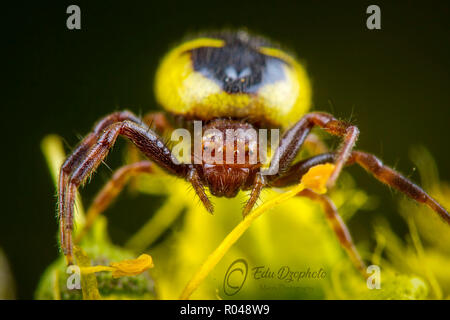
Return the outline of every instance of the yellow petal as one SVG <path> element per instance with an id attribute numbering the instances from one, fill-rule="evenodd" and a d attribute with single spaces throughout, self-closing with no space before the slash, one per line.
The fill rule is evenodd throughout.
<path id="1" fill-rule="evenodd" d="M 307 173 L 302 177 L 301 182 L 305 187 L 311 189 L 317 193 L 322 194 L 326 193 L 327 189 L 326 188 L 326 184 L 329 178 L 335 167 L 336 166 L 330 163 L 318 165 L 309 169 Z"/>
<path id="2" fill-rule="evenodd" d="M 185 287 L 180 297 L 181 300 L 187 300 L 198 287 L 227 252 L 233 244 L 234 244 L 259 216 L 281 203 L 295 196 L 305 188 L 304 184 L 299 184 L 287 192 L 285 192 L 280 194 L 276 197 L 264 203 L 253 210 L 230 232 L 220 244 L 208 257 L 201 267 L 194 275 Z"/>
<path id="3" fill-rule="evenodd" d="M 82 274 L 88 274 L 100 272 L 105 271 L 114 272 L 115 270 L 114 268 L 106 266 L 103 266 L 99 265 L 100 266 L 81 267 L 80 269 Z"/>
<path id="4" fill-rule="evenodd" d="M 124 260 L 120 262 L 115 263 L 111 263 L 110 266 L 114 269 L 112 273 L 113 278 L 116 278 L 124 276 L 130 276 L 137 275 L 141 273 L 154 266 L 151 256 L 146 254 L 142 254 L 136 259 L 128 260 Z"/>
<path id="5" fill-rule="evenodd" d="M 300 184 L 261 205 L 249 213 L 225 238 L 215 250 L 211 253 L 203 264 L 190 280 L 179 297 L 183 300 L 188 299 L 191 295 L 198 287 L 231 247 L 260 215 L 301 192 L 304 188 L 308 188 L 318 193 L 326 193 L 326 184 L 335 167 L 333 164 L 324 164 L 315 166 L 309 169 L 307 173 L 303 176 Z"/>

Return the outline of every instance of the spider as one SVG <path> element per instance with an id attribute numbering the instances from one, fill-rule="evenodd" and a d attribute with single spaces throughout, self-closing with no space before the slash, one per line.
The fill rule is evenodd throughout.
<path id="1" fill-rule="evenodd" d="M 263 37 L 251 35 L 244 31 L 233 32 L 223 31 L 200 35 L 184 42 L 170 51 L 163 59 L 156 73 L 155 90 L 158 103 L 165 109 L 166 113 L 153 113 L 141 119 L 129 111 L 115 112 L 101 119 L 92 130 L 79 144 L 61 166 L 58 185 L 58 204 L 60 227 L 60 244 L 68 263 L 72 263 L 72 236 L 74 203 L 77 190 L 96 169 L 105 158 L 119 136 L 127 137 L 147 159 L 121 167 L 100 192 L 93 203 L 96 212 L 102 212 L 122 189 L 130 176 L 143 173 L 152 174 L 155 164 L 170 174 L 185 180 L 191 184 L 207 211 L 213 213 L 213 206 L 204 188 L 215 196 L 233 197 L 241 190 L 250 190 L 250 196 L 243 210 L 244 217 L 252 210 L 263 188 L 286 187 L 299 183 L 302 176 L 311 168 L 320 164 L 331 163 L 335 165 L 327 184 L 328 189 L 334 186 L 344 166 L 358 164 L 383 183 L 428 206 L 450 224 L 450 215 L 441 205 L 418 186 L 394 170 L 386 166 L 374 155 L 354 149 L 359 133 L 358 127 L 322 112 L 308 112 L 311 102 L 311 91 L 309 79 L 304 68 L 294 57 Z M 268 171 L 264 172 L 261 157 L 251 163 L 250 158 L 253 148 L 244 148 L 244 163 L 237 163 L 239 136 L 233 135 L 230 144 L 220 150 L 231 151 L 231 161 L 218 161 L 208 162 L 202 159 L 193 163 L 178 161 L 162 138 L 156 132 L 167 132 L 173 129 L 171 120 L 176 120 L 191 131 L 193 121 L 202 121 L 207 128 L 226 135 L 228 129 L 256 130 L 275 128 L 282 130 L 281 138 L 268 166 Z M 340 243 L 358 269 L 364 274 L 365 266 L 352 241 L 350 234 L 329 197 L 306 188 L 297 195 L 320 203 Z M 330 134 L 341 138 L 342 142 L 337 151 L 329 152 L 311 132 L 314 127 L 319 127 Z M 318 146 L 321 152 L 303 160 L 295 161 L 298 154 L 303 145 Z M 200 146 L 204 153 L 208 147 L 204 134 Z M 218 148 L 210 154 L 218 155 Z M 88 221 L 85 228 L 89 227 L 92 221 Z M 192 154 L 191 159 L 198 160 Z"/>

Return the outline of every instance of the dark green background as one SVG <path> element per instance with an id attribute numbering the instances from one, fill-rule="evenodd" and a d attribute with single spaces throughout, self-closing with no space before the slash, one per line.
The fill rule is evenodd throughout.
<path id="1" fill-rule="evenodd" d="M 6 252 L 12 266 L 19 298 L 31 298 L 40 275 L 48 264 L 57 257 L 55 206 L 55 192 L 40 149 L 40 141 L 46 134 L 57 133 L 66 139 L 68 146 L 76 144 L 79 136 L 87 133 L 95 121 L 104 115 L 118 109 L 128 108 L 138 113 L 157 108 L 151 88 L 154 72 L 160 58 L 171 46 L 188 33 L 214 28 L 245 27 L 279 41 L 303 59 L 313 82 L 315 109 L 331 112 L 345 120 L 351 117 L 361 130 L 358 148 L 373 152 L 415 180 L 419 180 L 407 155 L 412 145 L 424 144 L 435 158 L 443 180 L 450 181 L 448 126 L 450 117 L 449 64 L 449 2 L 344 2 L 313 1 L 302 3 L 209 1 L 204 3 L 161 1 L 152 3 L 127 1 L 115 4 L 98 2 L 62 1 L 51 3 L 37 1 L 4 8 L 2 49 L 7 55 L 3 58 L 2 119 L 2 158 L 6 161 L 1 170 L 3 186 L 0 227 L 0 245 Z M 370 222 L 375 215 L 385 214 L 395 223 L 398 232 L 405 232 L 404 224 L 396 212 L 398 197 L 360 170 L 351 168 L 360 186 L 380 199 L 380 206 L 374 211 L 360 212 L 349 225 L 357 241 L 371 231 Z M 146 219 L 161 199 L 151 199 L 145 196 L 131 197 L 125 193 L 109 212 L 111 235 L 120 244 Z M 79 4 L 82 12 L 82 31 L 66 30 L 66 9 L 69 4 Z M 366 29 L 366 7 L 374 3 L 379 4 L 382 12 L 382 30 L 372 31 Z M 111 174 L 104 166 L 82 193 L 86 204 Z M 122 143 L 112 153 L 107 163 L 114 168 L 120 165 Z"/>

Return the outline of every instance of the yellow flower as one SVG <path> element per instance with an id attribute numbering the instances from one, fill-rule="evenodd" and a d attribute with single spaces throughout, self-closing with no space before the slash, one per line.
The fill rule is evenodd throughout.
<path id="1" fill-rule="evenodd" d="M 137 259 L 129 260 L 124 260 L 120 262 L 116 263 L 110 263 L 111 266 L 114 270 L 112 274 L 113 278 L 116 278 L 124 276 L 128 276 L 137 275 L 149 269 L 154 267 L 154 265 L 151 256 L 145 254 L 141 254 Z"/>
<path id="2" fill-rule="evenodd" d="M 153 262 L 151 256 L 146 254 L 142 254 L 136 259 L 125 260 L 118 262 L 114 262 L 110 263 L 110 266 L 102 266 L 82 267 L 81 270 L 82 274 L 87 274 L 105 271 L 112 272 L 112 278 L 119 278 L 125 276 L 134 276 L 142 273 L 150 268 L 154 267 Z"/>
<path id="3" fill-rule="evenodd" d="M 433 252 L 442 253 L 446 242 L 432 237 L 434 233 L 427 240 L 433 240 L 435 250 L 418 255 L 414 247 L 395 245 L 396 241 L 392 241 L 388 229 L 378 233 L 383 224 L 377 221 L 374 225 L 377 234 L 378 246 L 375 250 L 368 250 L 369 244 L 366 239 L 355 243 L 366 262 L 370 260 L 370 254 L 374 251 L 373 264 L 380 265 L 382 274 L 381 290 L 369 290 L 365 281 L 355 269 L 329 225 L 320 206 L 310 200 L 295 196 L 306 187 L 318 193 L 325 193 L 327 181 L 334 167 L 331 163 L 311 168 L 303 177 L 299 185 L 286 190 L 268 189 L 261 195 L 261 204 L 242 220 L 242 202 L 246 199 L 244 191 L 232 199 L 214 198 L 215 214 L 210 216 L 196 200 L 194 191 L 188 192 L 189 184 L 166 174 L 157 168 L 153 174 L 135 177 L 133 184 L 137 191 L 156 197 L 167 197 L 159 210 L 148 212 L 151 217 L 125 244 L 126 249 L 111 245 L 107 235 L 105 216 L 100 216 L 80 244 L 86 251 L 91 259 L 89 264 L 81 265 L 82 273 L 98 281 L 98 289 L 102 298 L 122 297 L 139 299 L 148 298 L 175 299 L 179 297 L 199 299 L 230 298 L 223 287 L 226 273 L 231 264 L 238 259 L 245 260 L 249 268 L 245 286 L 232 298 L 241 299 L 422 299 L 430 297 L 428 292 L 435 292 L 434 297 L 448 297 L 448 276 L 441 259 L 435 264 Z M 348 221 L 360 208 L 374 202 L 356 186 L 348 172 L 343 172 L 338 185 L 328 196 L 334 201 L 343 220 Z M 252 270 L 261 266 L 276 272 L 282 267 L 295 272 L 324 270 L 326 277 L 322 280 L 307 279 L 290 283 L 275 279 L 256 280 Z M 157 263 L 151 274 L 158 291 L 153 295 L 149 279 L 143 279 L 147 272 L 135 277 L 113 278 L 138 274 L 153 267 L 153 258 Z M 61 141 L 54 136 L 45 140 L 49 143 L 45 149 L 48 159 L 61 152 L 60 148 L 50 148 Z M 422 269 L 402 266 L 402 256 L 409 257 L 403 261 L 427 261 L 429 267 Z M 52 278 L 44 275 L 38 297 L 47 298 Z M 123 289 L 115 281 L 136 280 L 140 277 L 138 289 Z M 63 263 L 60 258 L 60 283 L 65 285 Z M 125 260 L 137 255 L 150 247 L 152 255 L 140 255 L 137 259 Z M 62 299 L 73 298 L 60 286 Z M 53 172 L 60 166 L 53 161 L 48 161 Z M 107 265 L 91 266 L 91 262 L 108 264 L 108 261 L 120 261 Z M 80 229 L 84 215 L 80 214 L 76 221 Z M 443 226 L 443 233 L 439 232 L 440 239 L 447 235 Z M 415 219 L 428 216 L 420 213 Z M 383 251 L 387 254 L 390 261 L 384 258 Z M 390 241 L 381 241 L 381 235 Z M 432 283 L 437 281 L 441 287 Z M 48 271 L 56 269 L 51 266 Z M 420 211 L 428 209 L 420 207 Z"/>
<path id="4" fill-rule="evenodd" d="M 317 193 L 322 194 L 326 193 L 327 189 L 326 188 L 326 184 L 329 178 L 335 167 L 332 163 L 325 163 L 327 164 L 318 165 L 313 167 L 309 169 L 307 173 L 302 177 L 301 182 L 305 187 L 311 189 Z"/>
<path id="5" fill-rule="evenodd" d="M 325 193 L 326 189 L 325 185 L 335 166 L 332 164 L 323 164 L 310 168 L 306 174 L 302 178 L 301 183 L 287 192 L 281 194 L 275 198 L 265 203 L 254 210 L 240 223 L 231 231 L 217 248 L 207 259 L 187 285 L 181 294 L 180 299 L 187 299 L 198 287 L 201 283 L 222 258 L 230 248 L 242 235 L 250 226 L 254 220 L 267 211 L 279 204 L 293 197 L 306 188 L 310 188 L 314 190 L 319 190 L 319 192 Z"/>
<path id="6" fill-rule="evenodd" d="M 187 192 L 189 186 L 185 181 L 176 179 L 157 169 L 154 174 L 138 176 L 132 183 L 137 191 L 156 196 L 167 196 L 165 202 L 125 245 L 126 251 L 139 253 L 151 246 L 152 258 L 158 262 L 152 272 L 152 277 L 157 284 L 158 296 L 163 299 L 173 299 L 178 297 L 186 285 L 205 260 L 230 233 L 235 227 L 244 231 L 252 224 L 252 228 L 236 238 L 239 242 L 224 251 L 224 257 L 213 269 L 202 284 L 195 292 L 195 298 L 211 299 L 216 298 L 226 270 L 232 261 L 239 257 L 243 257 L 252 265 L 259 263 L 270 264 L 275 268 L 279 263 L 288 264 L 292 269 L 313 268 L 323 268 L 328 271 L 338 261 L 346 260 L 349 264 L 349 271 L 353 272 L 351 264 L 333 232 L 329 227 L 320 206 L 308 200 L 294 196 L 306 187 L 322 192 L 332 165 L 317 166 L 302 178 L 302 184 L 287 190 L 265 190 L 261 197 L 261 205 L 255 209 L 253 213 L 255 218 L 265 211 L 270 209 L 271 213 L 254 222 L 248 217 L 242 221 L 242 202 L 245 196 L 244 192 L 232 199 L 214 198 L 216 211 L 213 216 L 206 213 L 204 208 L 193 200 L 196 194 Z M 249 282 L 240 298 L 269 298 L 273 297 L 298 298 L 324 298 L 328 280 L 320 282 L 314 281 L 301 285 L 313 288 L 314 295 L 302 290 L 299 295 L 281 288 L 271 291 L 256 291 L 255 285 Z M 105 230 L 104 227 L 95 228 L 99 222 L 106 223 L 105 217 L 99 217 L 96 223 L 80 244 L 83 248 L 90 249 L 88 253 L 93 262 L 109 251 L 110 241 L 102 240 L 106 245 L 100 245 L 97 239 L 107 239 L 107 234 L 95 230 Z M 358 190 L 351 189 L 344 192 L 337 190 L 332 193 L 338 207 L 345 201 L 345 206 L 341 212 L 343 216 L 351 216 L 353 212 L 368 200 L 366 195 Z M 53 174 L 58 170 L 63 154 L 59 136 L 50 136 L 43 140 L 43 147 Z M 173 226 L 179 221 L 182 214 L 183 227 L 174 232 Z M 79 230 L 82 229 L 82 213 L 80 219 L 74 218 Z M 164 241 L 154 242 L 165 232 Z M 309 250 L 313 244 L 316 250 Z M 99 289 L 104 297 L 102 290 L 99 283 Z M 103 266 L 110 270 L 111 266 Z M 97 278 L 103 274 L 98 272 Z M 58 158 L 55 164 L 55 154 Z"/>

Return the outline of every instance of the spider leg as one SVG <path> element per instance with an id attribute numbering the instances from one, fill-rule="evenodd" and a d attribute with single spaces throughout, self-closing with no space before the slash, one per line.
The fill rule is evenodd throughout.
<path id="1" fill-rule="evenodd" d="M 312 167 L 318 164 L 329 162 L 333 162 L 335 158 L 335 153 L 325 153 L 318 156 L 313 157 L 301 162 L 300 167 L 298 162 L 295 167 L 294 165 L 279 178 L 270 182 L 270 186 L 277 187 L 278 185 L 282 187 L 287 184 L 296 184 L 300 181 L 296 178 L 299 176 L 301 177 L 305 173 Z M 244 208 L 242 214 L 244 218 L 252 209 L 256 203 L 258 199 L 263 188 L 267 186 L 268 184 L 265 176 L 258 173 L 255 178 L 252 190 Z M 317 144 L 315 140 L 311 140 L 312 145 L 309 145 L 311 151 L 315 151 L 327 148 L 321 143 Z M 308 141 L 307 139 L 305 142 L 305 148 Z M 302 172 L 293 172 L 297 170 Z M 289 180 L 293 181 L 289 183 Z"/>
<path id="2" fill-rule="evenodd" d="M 351 153 L 359 134 L 357 127 L 335 118 L 327 113 L 313 112 L 306 115 L 301 119 L 292 127 L 284 133 L 279 146 L 275 153 L 274 157 L 271 162 L 269 170 L 272 172 L 277 172 L 283 174 L 291 165 L 295 157 L 311 130 L 315 126 L 319 126 L 329 133 L 338 136 L 343 137 L 343 143 L 337 152 L 337 156 L 334 162 L 335 168 L 329 179 L 327 184 L 329 188 L 333 187 L 343 167 Z M 277 175 L 267 175 L 268 182 L 277 178 Z"/>
<path id="3" fill-rule="evenodd" d="M 403 193 L 410 198 L 420 203 L 425 204 L 441 216 L 446 222 L 450 224 L 450 215 L 447 210 L 442 207 L 437 201 L 430 196 L 421 188 L 391 168 L 385 165 L 375 155 L 360 151 L 353 151 L 347 163 L 350 164 L 356 163 L 372 174 L 375 178 L 383 183 L 392 187 Z"/>
<path id="4" fill-rule="evenodd" d="M 197 171 L 194 166 L 190 166 L 190 168 L 186 178 L 186 180 L 190 182 L 192 185 L 196 193 L 197 194 L 204 205 L 206 209 L 209 213 L 213 213 L 214 208 L 207 195 L 204 190 L 204 186 L 203 185 L 200 177 Z"/>
<path id="5" fill-rule="evenodd" d="M 118 136 L 122 135 L 132 141 L 140 151 L 158 165 L 170 173 L 183 178 L 187 177 L 189 169 L 188 165 L 182 164 L 178 164 L 171 154 L 170 150 L 165 146 L 163 142 L 154 132 L 144 125 L 138 124 L 139 120 L 129 112 L 124 119 L 110 116 L 99 122 L 105 125 L 97 125 L 92 133 L 85 138 L 63 165 L 60 172 L 59 187 L 59 207 L 61 242 L 61 246 L 70 264 L 72 259 L 72 244 L 71 233 L 73 226 L 73 209 L 75 197 L 77 189 L 96 169 L 106 156 L 110 149 L 114 144 Z"/>
<path id="6" fill-rule="evenodd" d="M 341 218 L 338 212 L 336 207 L 330 198 L 326 197 L 328 196 L 318 194 L 309 189 L 304 189 L 297 195 L 299 196 L 308 198 L 315 202 L 319 203 L 322 207 L 325 213 L 327 220 L 335 233 L 341 245 L 346 251 L 349 257 L 356 268 L 360 271 L 363 276 L 367 278 L 366 268 L 365 264 L 361 258 L 354 244 L 350 234 L 345 224 Z"/>
<path id="7" fill-rule="evenodd" d="M 264 176 L 258 173 L 255 178 L 255 181 L 249 198 L 243 210 L 242 214 L 244 218 L 251 211 L 255 204 L 258 199 L 262 189 L 266 186 L 266 182 Z"/>
<path id="8" fill-rule="evenodd" d="M 149 112 L 142 117 L 142 122 L 157 133 L 160 137 L 164 137 L 174 129 L 167 118 L 165 112 Z M 137 148 L 130 142 L 127 143 L 126 159 L 127 163 L 135 163 L 141 161 L 145 159 Z M 127 182 L 129 190 L 133 192 L 137 190 L 137 186 L 135 177 L 131 177 L 131 179 Z"/>
<path id="9" fill-rule="evenodd" d="M 263 186 L 256 184 L 246 205 L 243 212 L 244 216 L 251 211 L 259 195 L 262 188 L 266 185 L 277 179 L 288 171 L 297 154 L 309 136 L 313 127 L 318 126 L 331 134 L 338 136 L 343 137 L 343 142 L 336 154 L 334 161 L 335 167 L 327 183 L 328 189 L 333 187 L 355 144 L 359 134 L 359 131 L 357 127 L 335 118 L 330 114 L 318 112 L 313 112 L 306 115 L 302 118 L 292 127 L 284 133 L 279 145 L 271 161 L 268 171 L 274 174 L 266 175 Z M 315 144 L 320 148 L 325 149 L 326 145 L 319 145 L 316 140 Z M 314 138 L 309 138 L 308 144 L 314 143 Z"/>
<path id="10" fill-rule="evenodd" d="M 167 118 L 165 113 L 161 112 L 153 112 L 146 114 L 143 118 L 143 122 L 149 126 L 155 128 L 155 130 L 161 134 L 166 134 L 170 132 L 174 129 Z M 196 168 L 192 166 L 189 170 L 189 173 L 186 178 L 192 185 L 196 193 L 199 197 L 208 212 L 213 213 L 214 208 L 208 197 L 205 192 L 203 184 Z M 131 159 L 135 162 L 139 160 L 139 154 L 135 153 L 139 150 L 133 146 L 130 151 Z"/>
<path id="11" fill-rule="evenodd" d="M 109 181 L 107 182 L 96 196 L 89 208 L 86 215 L 86 221 L 82 229 L 74 241 L 75 244 L 80 242 L 82 238 L 89 230 L 99 215 L 107 209 L 123 189 L 130 178 L 147 172 L 149 174 L 153 172 L 153 164 L 149 161 L 141 161 L 123 166 L 117 170 Z"/>
<path id="12" fill-rule="evenodd" d="M 72 225 L 71 216 L 67 224 L 64 220 L 66 217 L 61 214 L 65 212 L 67 193 L 67 189 L 68 181 L 73 170 L 73 168 L 77 167 L 95 143 L 103 130 L 113 123 L 118 121 L 129 120 L 139 122 L 138 118 L 130 112 L 125 110 L 126 111 L 116 112 L 109 115 L 100 120 L 94 127 L 93 131 L 84 138 L 65 161 L 61 167 L 58 182 L 58 207 L 60 226 L 60 239 L 61 245 L 68 242 L 71 243 L 71 234 L 67 234 L 65 230 L 65 225 Z M 67 240 L 65 236 L 69 237 Z"/>
<path id="13" fill-rule="evenodd" d="M 317 155 L 298 162 L 293 165 L 287 170 L 283 174 L 278 174 L 272 178 L 273 179 L 269 182 L 269 186 L 274 187 L 284 187 L 294 185 L 299 183 L 303 175 L 311 168 L 318 165 L 326 163 L 333 163 L 336 158 L 336 153 L 322 153 L 324 154 Z"/>
<path id="14" fill-rule="evenodd" d="M 282 173 L 278 173 L 272 176 L 264 176 L 259 174 L 256 175 L 255 182 L 249 199 L 246 204 L 242 213 L 244 217 L 251 211 L 260 195 L 262 189 L 267 186 L 276 187 L 283 187 L 291 185 L 298 184 L 301 178 L 310 168 L 320 164 L 334 162 L 336 155 L 335 153 L 325 153 L 318 155 L 299 162 L 289 168 L 289 169 Z M 270 177 L 271 180 L 266 179 Z"/>
<path id="15" fill-rule="evenodd" d="M 360 151 L 353 151 L 347 161 L 345 165 L 358 164 L 373 175 L 379 181 L 401 192 L 410 198 L 416 201 L 427 205 L 444 219 L 450 225 L 450 215 L 447 210 L 440 205 L 437 201 L 430 196 L 421 188 L 391 168 L 385 165 L 375 155 Z M 325 153 L 299 162 L 290 167 L 283 175 L 278 175 L 269 185 L 275 187 L 284 187 L 299 183 L 301 178 L 310 168 L 319 164 L 328 163 L 332 163 L 338 155 L 335 153 Z"/>

